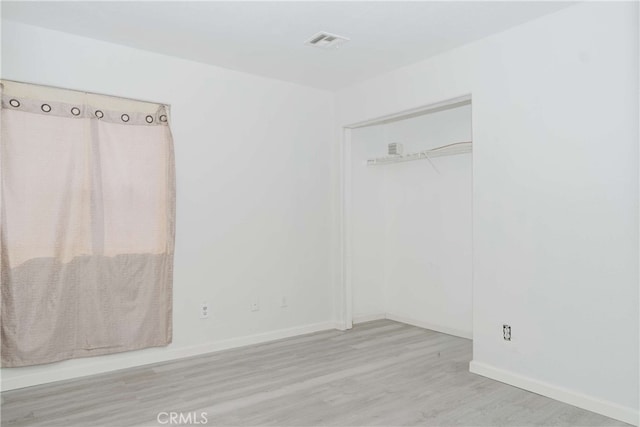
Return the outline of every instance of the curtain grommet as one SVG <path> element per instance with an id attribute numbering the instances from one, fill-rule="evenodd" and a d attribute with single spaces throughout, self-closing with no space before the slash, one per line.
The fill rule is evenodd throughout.
<path id="1" fill-rule="evenodd" d="M 147 123 L 152 124 L 154 120 L 153 116 L 149 115 L 147 115 L 145 119 Z"/>
<path id="2" fill-rule="evenodd" d="M 20 107 L 21 104 L 20 103 L 17 99 L 11 99 L 9 102 L 9 103 L 12 107 L 16 108 Z"/>
<path id="3" fill-rule="evenodd" d="M 70 109 L 71 113 L 71 114 L 75 116 L 79 116 L 81 112 L 79 108 L 75 107 L 74 107 Z"/>
<path id="4" fill-rule="evenodd" d="M 52 109 L 50 105 L 45 103 L 41 105 L 41 110 L 46 113 L 49 113 Z"/>
<path id="5" fill-rule="evenodd" d="M 121 120 L 124 122 L 128 122 L 130 119 L 129 115 L 125 114 L 122 114 L 121 116 Z"/>
<path id="6" fill-rule="evenodd" d="M 161 122 L 167 122 L 167 116 L 165 115 L 160 115 L 160 117 L 159 118 Z"/>
<path id="7" fill-rule="evenodd" d="M 100 110 L 96 110 L 95 112 L 95 116 L 99 119 L 103 118 L 104 117 L 104 113 Z"/>

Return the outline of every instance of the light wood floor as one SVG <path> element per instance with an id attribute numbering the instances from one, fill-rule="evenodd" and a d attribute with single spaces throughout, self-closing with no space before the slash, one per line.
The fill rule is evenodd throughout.
<path id="1" fill-rule="evenodd" d="M 2 393 L 2 426 L 158 426 L 157 417 L 158 412 L 206 412 L 209 426 L 254 426 L 271 425 L 294 426 L 383 426 L 418 425 L 443 426 L 627 426 L 620 422 L 467 372 L 471 356 L 471 341 L 390 321 L 384 320 L 357 325 L 349 332 L 328 331 L 176 361 L 131 369 Z"/>

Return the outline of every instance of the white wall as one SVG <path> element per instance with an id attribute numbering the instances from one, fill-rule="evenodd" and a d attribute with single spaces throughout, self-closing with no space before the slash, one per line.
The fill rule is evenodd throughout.
<path id="1" fill-rule="evenodd" d="M 385 298 L 385 255 L 386 233 L 385 194 L 384 188 L 386 180 L 384 167 L 366 167 L 366 160 L 384 155 L 388 143 L 385 126 L 373 126 L 353 130 L 351 138 L 351 210 L 350 217 L 352 238 L 351 259 L 351 279 L 353 290 L 353 316 L 355 320 L 369 320 L 371 316 L 378 317 L 386 312 Z"/>
<path id="2" fill-rule="evenodd" d="M 386 313 L 395 318 L 406 319 L 429 328 L 471 338 L 472 331 L 472 154 L 432 158 L 431 163 L 425 160 L 386 166 L 386 232 L 385 257 L 387 267 L 385 278 Z M 403 143 L 406 152 L 414 152 L 456 142 L 471 141 L 471 105 L 460 107 L 386 125 L 389 139 Z"/>
<path id="3" fill-rule="evenodd" d="M 1 370 L 3 389 L 23 386 L 198 353 L 225 347 L 331 327 L 330 263 L 330 142 L 334 140 L 333 95 L 322 91 L 52 31 L 5 21 L 2 28 L 2 78 L 12 79 L 170 103 L 172 108 L 172 128 L 175 140 L 177 183 L 177 212 L 174 293 L 174 339 L 169 347 L 64 362 L 41 366 Z M 204 301 L 210 302 L 213 310 L 211 319 L 199 320 L 199 304 Z M 250 303 L 259 298 L 260 312 L 250 312 Z M 287 309 L 279 308 L 283 295 L 288 301 Z"/>
<path id="4" fill-rule="evenodd" d="M 389 142 L 401 142 L 407 154 L 456 142 L 471 141 L 471 105 L 456 108 L 380 125 L 354 129 L 351 134 L 351 176 L 352 271 L 354 318 L 369 318 L 382 314 L 437 330 L 467 337 L 472 335 L 472 261 L 471 252 L 472 230 L 472 154 L 442 157 L 428 160 L 371 167 L 366 165 L 366 159 L 384 156 Z"/>
<path id="5" fill-rule="evenodd" d="M 576 5 L 510 30 L 340 91 L 337 100 L 338 125 L 342 126 L 469 94 L 473 102 L 473 299 L 474 371 L 631 422 L 638 422 L 638 242 L 638 3 L 609 3 L 589 2 Z M 502 340 L 502 323 L 512 325 L 513 342 Z"/>

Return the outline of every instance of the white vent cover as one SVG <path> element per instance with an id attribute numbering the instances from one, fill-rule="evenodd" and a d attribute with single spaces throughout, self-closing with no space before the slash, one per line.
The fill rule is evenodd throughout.
<path id="1" fill-rule="evenodd" d="M 305 45 L 321 48 L 328 49 L 332 49 L 337 48 L 350 40 L 348 38 L 325 32 L 319 32 L 308 39 L 305 43 Z"/>

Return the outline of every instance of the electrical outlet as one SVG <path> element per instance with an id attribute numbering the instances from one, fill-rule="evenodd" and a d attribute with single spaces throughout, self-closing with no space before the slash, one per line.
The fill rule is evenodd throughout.
<path id="1" fill-rule="evenodd" d="M 252 312 L 255 312 L 260 310 L 259 302 L 258 300 L 254 300 L 256 301 L 252 302 L 250 307 Z"/>
<path id="2" fill-rule="evenodd" d="M 281 301 L 280 307 L 282 308 L 286 308 L 288 305 L 287 298 L 282 296 Z"/>
<path id="3" fill-rule="evenodd" d="M 503 339 L 506 341 L 511 341 L 511 326 L 506 324 L 504 324 L 503 327 Z"/>
<path id="4" fill-rule="evenodd" d="M 200 317 L 201 319 L 205 319 L 209 318 L 210 314 L 210 308 L 208 303 L 206 302 L 205 302 L 200 305 Z"/>

